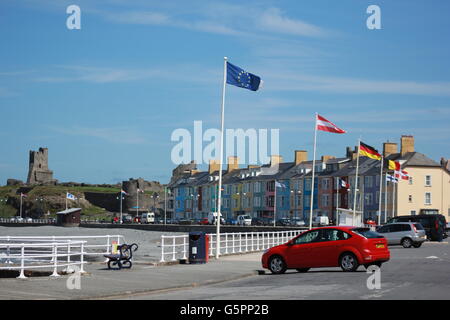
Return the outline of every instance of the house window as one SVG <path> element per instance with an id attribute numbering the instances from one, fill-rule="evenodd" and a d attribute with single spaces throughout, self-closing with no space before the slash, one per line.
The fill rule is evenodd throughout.
<path id="1" fill-rule="evenodd" d="M 373 187 L 373 177 L 371 176 L 367 176 L 363 178 L 365 178 L 365 179 L 364 183 L 366 187 L 371 188 Z"/>
<path id="2" fill-rule="evenodd" d="M 408 180 L 409 184 L 409 185 L 413 185 L 413 178 L 410 176 Z"/>
<path id="3" fill-rule="evenodd" d="M 431 186 L 431 175 L 426 175 L 425 180 L 425 186 Z"/>
<path id="4" fill-rule="evenodd" d="M 311 189 L 311 180 L 313 179 L 306 179 L 305 182 L 305 190 L 310 191 Z"/>
<path id="5" fill-rule="evenodd" d="M 325 178 L 326 179 L 322 179 L 322 189 L 324 190 L 328 190 L 329 188 L 329 179 Z"/>
<path id="6" fill-rule="evenodd" d="M 324 207 L 328 207 L 329 205 L 329 195 L 322 195 L 322 206 Z"/>
<path id="7" fill-rule="evenodd" d="M 365 204 L 368 205 L 372 205 L 373 203 L 373 194 L 367 194 L 365 197 Z"/>
<path id="8" fill-rule="evenodd" d="M 409 195 L 408 198 L 409 203 L 412 203 L 412 195 Z"/>
<path id="9" fill-rule="evenodd" d="M 411 210 L 410 213 L 412 215 L 416 215 L 416 210 Z"/>
<path id="10" fill-rule="evenodd" d="M 427 205 L 431 205 L 431 193 L 427 192 L 426 194 L 425 192 L 425 204 Z"/>

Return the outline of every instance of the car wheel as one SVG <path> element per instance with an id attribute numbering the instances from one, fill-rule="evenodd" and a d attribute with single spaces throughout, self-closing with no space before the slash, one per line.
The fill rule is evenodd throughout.
<path id="1" fill-rule="evenodd" d="M 359 266 L 358 260 L 357 259 L 355 255 L 351 253 L 345 253 L 340 257 L 339 264 L 341 268 L 344 272 L 351 272 L 356 271 L 356 270 Z"/>
<path id="2" fill-rule="evenodd" d="M 414 248 L 418 248 L 421 247 L 422 243 L 414 243 L 413 246 Z"/>
<path id="3" fill-rule="evenodd" d="M 405 248 L 410 248 L 412 245 L 412 240 L 408 238 L 404 238 L 401 242 L 401 245 Z"/>
<path id="4" fill-rule="evenodd" d="M 372 263 L 366 264 L 363 266 L 367 269 L 371 266 L 376 266 L 380 268 L 382 266 L 382 262 L 374 262 Z"/>
<path id="5" fill-rule="evenodd" d="M 296 270 L 300 273 L 307 273 L 305 272 L 309 271 L 310 268 L 297 268 Z"/>
<path id="6" fill-rule="evenodd" d="M 269 270 L 274 274 L 282 274 L 286 271 L 287 267 L 285 262 L 282 257 L 278 256 L 274 256 L 270 258 L 269 263 Z"/>

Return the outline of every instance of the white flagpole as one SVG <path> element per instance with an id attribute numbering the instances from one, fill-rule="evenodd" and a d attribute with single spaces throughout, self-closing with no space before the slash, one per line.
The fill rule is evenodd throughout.
<path id="1" fill-rule="evenodd" d="M 395 215 L 396 209 L 396 191 L 395 193 L 397 185 L 398 182 L 394 182 L 393 187 L 393 204 L 392 217 L 393 217 L 397 216 Z M 395 179 L 395 175 L 394 173 L 394 177 Z"/>
<path id="2" fill-rule="evenodd" d="M 277 182 L 275 179 L 274 184 L 274 228 L 276 225 L 276 217 L 277 201 Z"/>
<path id="3" fill-rule="evenodd" d="M 164 226 L 166 223 L 167 207 L 167 187 L 165 187 L 164 190 L 165 191 L 164 194 L 165 194 L 164 201 Z"/>
<path id="4" fill-rule="evenodd" d="M 20 200 L 20 216 L 22 219 L 22 201 L 23 195 L 21 191 Z"/>
<path id="5" fill-rule="evenodd" d="M 354 195 L 353 210 L 353 215 L 352 224 L 355 225 L 356 211 L 357 189 L 358 191 L 358 181 L 359 163 L 359 152 L 361 143 L 361 139 L 360 137 L 358 141 L 357 158 L 357 163 L 355 177 Z"/>
<path id="6" fill-rule="evenodd" d="M 120 222 L 118 223 L 122 224 L 123 214 L 122 198 L 123 196 L 122 189 L 123 191 L 123 182 L 121 185 L 120 196 L 119 194 L 120 198 Z"/>
<path id="7" fill-rule="evenodd" d="M 385 208 L 384 213 L 385 211 L 384 220 L 385 224 L 387 221 L 387 195 L 388 197 L 387 188 L 387 171 L 385 174 L 385 187 L 384 194 Z"/>
<path id="8" fill-rule="evenodd" d="M 219 177 L 219 182 L 218 199 L 217 203 L 218 209 L 217 207 L 216 241 L 216 259 L 218 259 L 220 254 L 220 228 L 221 208 L 222 174 L 223 152 L 224 128 L 224 121 L 225 99 L 225 93 L 227 77 L 227 57 L 224 57 L 224 63 L 223 86 L 222 95 L 221 118 L 221 133 L 220 144 Z"/>
<path id="9" fill-rule="evenodd" d="M 316 112 L 315 114 L 315 119 L 314 138 L 314 144 L 313 159 L 312 178 L 311 184 L 310 209 L 310 214 L 309 229 L 312 229 L 313 206 L 314 196 L 314 190 L 315 172 L 316 152 L 317 131 L 317 118 L 318 114 Z"/>
<path id="10" fill-rule="evenodd" d="M 381 223 L 381 217 L 382 199 L 382 192 L 383 172 L 384 158 L 382 155 L 381 160 L 380 179 L 380 183 L 379 198 L 379 202 L 378 219 L 377 224 L 380 225 Z"/>
<path id="11" fill-rule="evenodd" d="M 66 211 L 68 208 L 68 200 L 67 202 L 68 196 L 68 192 L 66 192 L 65 207 Z"/>
<path id="12" fill-rule="evenodd" d="M 340 178 L 338 177 L 336 177 L 336 209 L 335 222 L 334 220 L 335 225 L 339 225 L 337 223 L 338 219 L 338 215 L 339 199 L 339 182 Z"/>

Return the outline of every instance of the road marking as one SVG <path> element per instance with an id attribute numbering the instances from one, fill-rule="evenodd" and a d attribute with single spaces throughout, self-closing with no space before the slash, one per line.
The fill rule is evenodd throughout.
<path id="1" fill-rule="evenodd" d="M 425 258 L 427 259 L 440 259 L 436 256 L 429 256 L 427 257 Z"/>

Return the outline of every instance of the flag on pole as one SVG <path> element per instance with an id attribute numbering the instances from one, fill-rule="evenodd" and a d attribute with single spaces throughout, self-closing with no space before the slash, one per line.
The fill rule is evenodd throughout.
<path id="1" fill-rule="evenodd" d="M 340 178 L 339 179 L 339 183 L 342 189 L 343 188 L 349 189 L 350 187 L 349 183 L 344 180 Z"/>
<path id="2" fill-rule="evenodd" d="M 398 178 L 394 176 L 387 174 L 386 176 L 386 180 L 389 182 L 396 183 L 398 183 Z"/>
<path id="3" fill-rule="evenodd" d="M 382 156 L 379 154 L 377 150 L 370 146 L 361 142 L 360 143 L 359 154 L 363 156 L 369 157 L 369 158 L 377 160 L 381 160 Z"/>
<path id="4" fill-rule="evenodd" d="M 403 180 L 409 180 L 409 177 L 408 172 L 404 171 L 405 170 L 395 171 L 395 176 L 397 179 L 401 178 Z"/>
<path id="5" fill-rule="evenodd" d="M 22 193 L 21 191 L 21 197 L 27 197 L 27 195 Z"/>
<path id="6" fill-rule="evenodd" d="M 277 181 L 275 181 L 275 187 L 285 188 L 286 186 L 284 184 L 280 183 Z"/>
<path id="7" fill-rule="evenodd" d="M 228 62 L 227 63 L 227 83 L 232 85 L 254 91 L 256 91 L 260 88 L 261 82 L 262 84 L 261 78 L 251 73 L 249 73 L 238 67 Z"/>
<path id="8" fill-rule="evenodd" d="M 127 193 L 122 189 L 121 190 L 121 194 L 130 195 Z"/>
<path id="9" fill-rule="evenodd" d="M 319 130 L 328 132 L 341 134 L 346 133 L 346 131 L 337 127 L 337 126 L 328 120 L 321 116 L 317 114 L 316 121 L 317 130 Z"/>
<path id="10" fill-rule="evenodd" d="M 401 167 L 399 162 L 391 160 L 388 160 L 388 168 L 389 170 L 400 171 L 400 169 Z"/>
<path id="11" fill-rule="evenodd" d="M 76 197 L 72 194 L 68 192 L 66 194 L 66 198 L 72 200 L 76 200 Z"/>

